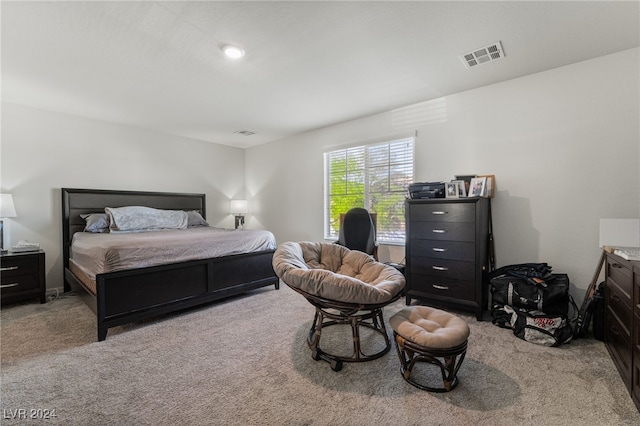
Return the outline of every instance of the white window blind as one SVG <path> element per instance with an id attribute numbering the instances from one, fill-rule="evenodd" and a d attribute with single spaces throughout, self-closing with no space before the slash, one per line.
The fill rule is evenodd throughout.
<path id="1" fill-rule="evenodd" d="M 339 231 L 339 215 L 354 207 L 362 207 L 376 214 L 377 230 L 377 240 L 381 242 L 402 243 L 405 237 L 404 203 L 408 186 L 414 179 L 414 137 L 409 137 L 385 142 L 337 150 L 325 153 L 325 239 L 337 239 Z"/>

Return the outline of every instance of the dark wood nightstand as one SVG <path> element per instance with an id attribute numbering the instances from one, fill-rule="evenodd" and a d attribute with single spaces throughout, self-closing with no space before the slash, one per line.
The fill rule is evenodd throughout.
<path id="1" fill-rule="evenodd" d="M 41 303 L 46 303 L 45 260 L 45 252 L 41 250 L 37 251 L 17 253 L 9 252 L 0 255 L 0 275 L 1 279 L 0 292 L 1 305 L 27 300 L 34 298 L 39 298 Z"/>

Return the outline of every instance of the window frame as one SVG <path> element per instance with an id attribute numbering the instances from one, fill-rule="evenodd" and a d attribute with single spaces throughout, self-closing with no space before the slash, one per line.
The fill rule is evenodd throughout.
<path id="1" fill-rule="evenodd" d="M 332 215 L 332 197 L 352 198 L 361 197 L 363 203 L 342 203 L 350 206 L 339 210 L 344 210 L 351 207 L 363 207 L 378 214 L 378 226 L 377 239 L 379 243 L 391 245 L 404 245 L 406 237 L 405 233 L 406 229 L 404 214 L 404 201 L 407 195 L 408 185 L 415 179 L 415 156 L 416 134 L 409 135 L 405 134 L 347 146 L 334 149 L 324 152 L 324 194 L 323 198 L 324 216 L 324 238 L 328 240 L 337 240 L 339 231 L 337 212 Z M 388 152 L 387 159 L 383 163 L 382 175 L 386 175 L 389 191 L 372 191 L 371 185 L 373 171 L 380 168 L 379 155 L 377 164 L 372 164 L 372 154 L 381 147 Z M 391 199 L 390 209 L 397 213 L 386 218 L 384 212 L 377 212 L 373 206 L 372 193 Z M 358 155 L 358 151 L 362 151 L 364 159 L 361 168 L 349 169 L 349 154 Z M 394 166 L 401 169 L 406 168 L 405 172 L 398 181 L 403 184 L 396 184 L 396 188 L 401 187 L 402 189 L 390 190 L 393 186 L 393 175 L 392 170 Z M 332 183 L 344 172 L 344 179 L 343 194 L 332 193 Z M 332 170 L 332 158 L 343 157 L 344 165 L 340 166 L 338 171 Z M 388 227 L 388 222 L 392 219 L 399 221 L 399 227 Z M 349 179 L 359 173 L 363 175 L 362 182 L 358 182 L 357 178 Z M 403 161 L 397 162 L 392 161 L 394 153 Z M 349 193 L 349 184 L 356 188 L 356 192 Z M 357 185 L 363 185 L 362 191 L 357 192 Z M 384 178 L 375 183 L 384 182 Z"/>

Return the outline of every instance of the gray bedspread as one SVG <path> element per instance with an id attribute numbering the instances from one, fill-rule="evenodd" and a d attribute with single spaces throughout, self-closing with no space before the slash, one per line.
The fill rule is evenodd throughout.
<path id="1" fill-rule="evenodd" d="M 93 281 L 97 274 L 129 269 L 224 256 L 275 249 L 276 243 L 274 235 L 267 230 L 232 230 L 210 227 L 199 227 L 194 228 L 123 234 L 78 232 L 74 234 L 71 249 L 71 261 Z"/>

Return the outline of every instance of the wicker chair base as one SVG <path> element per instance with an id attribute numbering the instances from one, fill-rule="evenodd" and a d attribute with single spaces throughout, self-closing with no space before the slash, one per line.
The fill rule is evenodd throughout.
<path id="1" fill-rule="evenodd" d="M 394 331 L 394 338 L 398 355 L 401 363 L 401 372 L 405 381 L 420 389 L 435 392 L 448 392 L 454 389 L 458 384 L 458 380 L 457 373 L 466 355 L 467 341 L 455 347 L 442 349 L 438 348 L 426 348 L 406 339 Z M 419 362 L 432 364 L 440 368 L 443 382 L 443 387 L 430 386 L 414 380 L 411 375 L 414 367 Z"/>
<path id="2" fill-rule="evenodd" d="M 391 342 L 384 323 L 383 314 L 383 307 L 399 298 L 401 294 L 399 293 L 390 300 L 383 304 L 351 304 L 324 299 L 304 292 L 298 289 L 293 289 L 302 294 L 316 309 L 314 319 L 307 338 L 307 343 L 312 352 L 312 358 L 317 361 L 322 360 L 329 362 L 333 371 L 341 371 L 344 362 L 363 362 L 377 359 L 389 352 L 391 348 Z M 350 324 L 353 344 L 353 349 L 351 355 L 343 356 L 330 353 L 320 347 L 320 342 L 323 329 L 338 324 Z M 360 339 L 360 327 L 365 327 L 380 335 L 384 340 L 384 348 L 372 354 L 365 354 L 362 349 Z"/>

